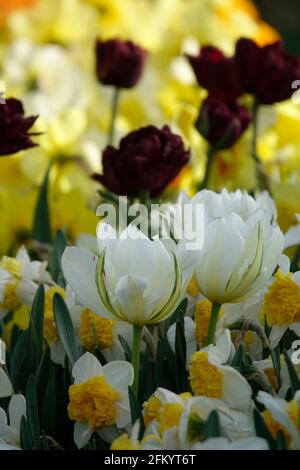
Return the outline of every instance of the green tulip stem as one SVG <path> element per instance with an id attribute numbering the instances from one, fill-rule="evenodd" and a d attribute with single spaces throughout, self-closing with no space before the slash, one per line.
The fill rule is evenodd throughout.
<path id="1" fill-rule="evenodd" d="M 257 147 L 258 135 L 258 122 L 259 108 L 259 104 L 255 99 L 254 101 L 252 113 L 253 122 L 252 145 L 251 155 L 255 164 L 256 170 L 256 175 L 258 187 L 261 191 L 267 190 L 271 196 L 271 192 L 268 175 L 266 173 L 263 164 L 260 159 L 258 155 Z"/>
<path id="2" fill-rule="evenodd" d="M 138 398 L 139 384 L 140 361 L 140 353 L 142 334 L 143 326 L 135 325 L 133 325 L 133 340 L 132 359 L 132 363 L 134 370 L 134 379 L 132 388 L 136 398 Z"/>
<path id="3" fill-rule="evenodd" d="M 114 87 L 113 91 L 111 109 L 111 118 L 109 132 L 108 141 L 108 145 L 113 145 L 114 141 L 115 127 L 116 118 L 118 113 L 118 109 L 120 93 L 120 89 L 116 87 Z"/>
<path id="4" fill-rule="evenodd" d="M 199 185 L 197 189 L 199 191 L 204 190 L 202 189 L 207 189 L 210 177 L 211 169 L 215 150 L 213 146 L 209 145 L 207 151 L 207 157 L 205 171 L 204 178 L 202 182 Z"/>
<path id="5" fill-rule="evenodd" d="M 222 304 L 212 303 L 212 306 L 210 319 L 209 323 L 208 332 L 206 343 L 206 346 L 211 345 L 209 344 L 214 344 L 215 335 L 218 318 L 218 317 Z"/>

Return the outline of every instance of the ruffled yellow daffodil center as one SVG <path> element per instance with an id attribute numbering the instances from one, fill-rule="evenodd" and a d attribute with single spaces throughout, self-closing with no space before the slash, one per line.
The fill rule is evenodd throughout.
<path id="1" fill-rule="evenodd" d="M 4 288 L 3 302 L 1 304 L 0 302 L 0 307 L 6 310 L 13 311 L 15 311 L 20 308 L 21 304 L 18 298 L 17 293 L 17 283 L 15 282 L 11 282 L 13 283 L 8 283 Z"/>
<path id="2" fill-rule="evenodd" d="M 115 413 L 114 406 L 119 397 L 119 393 L 108 384 L 103 376 L 95 376 L 82 383 L 70 386 L 69 393 L 70 402 L 68 406 L 68 413 L 71 420 L 82 422 L 87 422 L 90 428 L 93 430 L 101 429 L 113 425 L 115 421 Z"/>
<path id="3" fill-rule="evenodd" d="M 137 450 L 139 449 L 139 445 L 131 439 L 130 439 L 126 433 L 123 433 L 123 434 L 114 440 L 111 445 L 110 450 Z"/>
<path id="4" fill-rule="evenodd" d="M 273 326 L 275 325 L 280 326 L 294 323 L 300 321 L 300 287 L 292 278 L 291 273 L 285 274 L 280 271 L 278 271 L 272 284 L 269 288 L 264 298 L 263 311 L 269 326 Z"/>
<path id="5" fill-rule="evenodd" d="M 87 350 L 92 351 L 97 345 L 100 349 L 104 349 L 112 347 L 114 340 L 114 326 L 115 322 L 101 317 L 95 314 L 90 310 L 88 308 L 84 308 L 80 320 L 80 339 L 81 343 Z"/>
<path id="6" fill-rule="evenodd" d="M 217 398 L 221 398 L 223 394 L 223 375 L 221 371 L 218 367 L 214 365 L 209 363 L 208 358 L 208 353 L 204 352 L 198 351 L 191 356 L 190 366 L 189 370 L 190 376 L 190 382 L 192 390 L 195 395 L 202 396 L 212 397 Z"/>

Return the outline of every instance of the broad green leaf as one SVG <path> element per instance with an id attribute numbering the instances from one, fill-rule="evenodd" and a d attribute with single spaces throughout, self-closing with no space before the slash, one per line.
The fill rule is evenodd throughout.
<path id="1" fill-rule="evenodd" d="M 203 427 L 203 431 L 204 439 L 214 438 L 215 437 L 219 437 L 221 434 L 218 414 L 215 410 L 210 413 L 210 414 L 206 422 Z"/>
<path id="2" fill-rule="evenodd" d="M 49 181 L 49 176 L 51 167 L 51 163 L 45 175 L 44 180 L 40 188 L 39 194 L 37 200 L 34 216 L 32 235 L 32 239 L 38 241 L 42 243 L 51 244 L 52 240 L 49 207 L 48 201 Z"/>
<path id="3" fill-rule="evenodd" d="M 33 443 L 35 449 L 40 449 L 40 431 L 39 416 L 37 399 L 36 386 L 33 376 L 31 376 L 28 380 L 26 388 L 26 411 L 29 429 L 32 437 Z"/>
<path id="4" fill-rule="evenodd" d="M 33 450 L 35 449 L 32 438 L 30 430 L 26 419 L 23 415 L 21 419 L 20 430 L 20 445 L 22 450 Z"/>
<path id="5" fill-rule="evenodd" d="M 53 309 L 55 322 L 57 330 L 59 337 L 62 342 L 63 346 L 72 366 L 73 366 L 76 361 L 79 357 L 78 349 L 76 343 L 75 335 L 73 326 L 69 311 L 64 301 L 61 296 L 56 292 L 53 299 Z"/>

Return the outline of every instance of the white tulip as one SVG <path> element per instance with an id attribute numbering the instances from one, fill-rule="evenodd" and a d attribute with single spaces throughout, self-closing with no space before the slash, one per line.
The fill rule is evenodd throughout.
<path id="1" fill-rule="evenodd" d="M 65 277 L 67 281 L 76 293 L 82 304 L 88 307 L 95 313 L 107 318 L 125 321 L 134 325 L 143 325 L 157 323 L 171 315 L 181 299 L 192 273 L 192 265 L 187 260 L 183 247 L 172 244 L 173 252 L 169 251 L 159 239 L 151 240 L 135 227 L 129 226 L 119 237 L 110 225 L 102 223 L 99 227 L 98 232 L 99 258 L 86 250 L 73 247 L 65 250 L 62 260 L 62 265 Z"/>
<path id="2" fill-rule="evenodd" d="M 266 284 L 272 275 L 279 261 L 283 248 L 283 235 L 274 220 L 274 214 L 270 207 L 270 203 L 261 196 L 257 200 L 245 193 L 238 191 L 233 193 L 223 190 L 220 195 L 210 191 L 203 191 L 194 197 L 194 202 L 203 202 L 205 206 L 205 218 L 204 245 L 199 254 L 195 275 L 195 279 L 201 292 L 211 301 L 217 304 L 238 302 L 252 295 Z"/>

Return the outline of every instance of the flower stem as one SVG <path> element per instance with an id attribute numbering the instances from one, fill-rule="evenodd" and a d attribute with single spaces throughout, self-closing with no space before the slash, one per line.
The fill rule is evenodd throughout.
<path id="1" fill-rule="evenodd" d="M 120 93 L 120 89 L 115 87 L 113 90 L 112 100 L 111 111 L 111 119 L 109 131 L 108 141 L 108 145 L 113 145 L 114 141 L 115 127 L 115 123 L 117 115 L 118 109 L 119 99 Z"/>
<path id="2" fill-rule="evenodd" d="M 211 315 L 210 318 L 208 332 L 206 343 L 206 347 L 207 346 L 214 343 L 214 341 L 216 329 L 218 318 L 219 312 L 221 308 L 222 304 L 212 303 Z"/>
<path id="3" fill-rule="evenodd" d="M 197 189 L 199 191 L 207 188 L 209 182 L 212 164 L 215 151 L 213 147 L 209 145 L 207 151 L 207 158 L 205 170 L 204 178 L 202 182 L 199 185 Z"/>
<path id="4" fill-rule="evenodd" d="M 258 127 L 258 122 L 259 104 L 255 99 L 253 106 L 253 112 L 252 110 L 253 117 L 253 127 L 252 142 L 252 146 L 251 155 L 255 163 L 256 171 L 256 175 L 259 189 L 268 191 L 272 196 L 269 181 L 269 179 L 266 173 L 263 165 L 258 155 L 257 149 Z"/>
<path id="5" fill-rule="evenodd" d="M 133 342 L 132 359 L 132 363 L 134 370 L 133 392 L 134 392 L 135 396 L 138 397 L 139 386 L 139 382 L 140 360 L 140 350 L 142 334 L 143 326 L 135 325 L 133 325 Z"/>

